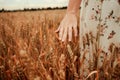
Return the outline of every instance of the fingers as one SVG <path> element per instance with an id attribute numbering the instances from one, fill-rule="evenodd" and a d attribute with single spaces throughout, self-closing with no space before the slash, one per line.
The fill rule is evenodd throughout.
<path id="1" fill-rule="evenodd" d="M 59 34 L 59 40 L 62 40 L 64 29 L 63 27 L 60 27 Z"/>
<path id="2" fill-rule="evenodd" d="M 72 41 L 72 27 L 69 27 L 68 30 L 68 40 L 71 41 Z"/>
<path id="3" fill-rule="evenodd" d="M 76 23 L 73 27 L 74 32 L 74 36 L 77 37 L 78 33 L 77 29 L 77 25 Z"/>
<path id="4" fill-rule="evenodd" d="M 63 27 L 59 26 L 59 28 L 54 32 L 59 32 L 59 40 L 63 41 L 62 42 L 66 41 L 68 35 L 68 40 L 71 41 L 72 41 L 72 28 L 74 31 L 74 35 L 76 38 L 78 33 L 77 30 L 77 25 L 72 26 L 74 27 L 68 26 L 70 27 Z"/>
<path id="5" fill-rule="evenodd" d="M 74 32 L 74 36 L 77 37 L 78 35 L 77 27 L 77 23 L 75 23 L 72 25 L 63 26 L 61 23 L 60 25 L 56 31 L 54 32 L 60 32 L 58 33 L 59 35 L 59 40 L 62 40 L 60 41 L 65 42 L 67 38 L 68 35 L 68 41 L 72 41 L 72 31 L 75 31 Z M 73 29 L 74 30 L 72 30 L 72 29 Z"/>
<path id="6" fill-rule="evenodd" d="M 57 30 L 54 32 L 59 32 L 60 28 L 60 25 Z"/>
<path id="7" fill-rule="evenodd" d="M 55 32 L 59 32 L 59 40 L 61 40 L 63 35 L 63 30 L 64 30 L 62 26 L 61 28 L 61 24 Z"/>
<path id="8" fill-rule="evenodd" d="M 66 41 L 67 35 L 67 31 L 68 31 L 67 27 L 66 27 L 63 33 L 62 42 Z"/>

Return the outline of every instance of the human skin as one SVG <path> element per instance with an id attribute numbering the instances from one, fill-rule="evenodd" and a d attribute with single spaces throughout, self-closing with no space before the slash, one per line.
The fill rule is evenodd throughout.
<path id="1" fill-rule="evenodd" d="M 59 26 L 57 30 L 55 31 L 58 32 L 59 36 L 59 40 L 61 40 L 63 42 L 65 42 L 67 39 L 68 36 L 68 41 L 72 41 L 73 32 L 74 30 L 74 37 L 77 37 L 78 36 L 77 23 L 77 15 L 76 17 L 78 10 L 79 12 L 79 8 L 80 6 L 81 0 L 69 0 L 69 2 L 65 17 L 64 17 Z"/>

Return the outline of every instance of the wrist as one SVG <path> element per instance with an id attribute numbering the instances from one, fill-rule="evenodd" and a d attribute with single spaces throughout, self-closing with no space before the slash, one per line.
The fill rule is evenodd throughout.
<path id="1" fill-rule="evenodd" d="M 67 10 L 66 14 L 70 14 L 77 15 L 77 11 L 73 10 Z"/>
<path id="2" fill-rule="evenodd" d="M 67 11 L 66 14 L 71 14 L 77 16 L 77 13 L 73 11 Z"/>

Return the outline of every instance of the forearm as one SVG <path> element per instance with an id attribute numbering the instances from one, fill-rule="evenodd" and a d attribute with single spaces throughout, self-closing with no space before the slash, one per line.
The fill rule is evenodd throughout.
<path id="1" fill-rule="evenodd" d="M 79 12 L 79 8 L 80 6 L 81 0 L 69 0 L 68 8 L 67 9 L 67 13 L 70 13 L 77 14 L 78 10 Z"/>

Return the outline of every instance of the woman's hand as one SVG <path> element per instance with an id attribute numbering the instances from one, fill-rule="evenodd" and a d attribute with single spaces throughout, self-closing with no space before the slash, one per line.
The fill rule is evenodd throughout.
<path id="1" fill-rule="evenodd" d="M 75 14 L 71 13 L 67 13 L 66 15 L 61 22 L 57 30 L 55 31 L 58 32 L 59 32 L 59 40 L 63 41 L 64 43 L 67 39 L 68 36 L 68 40 L 71 41 L 72 39 L 72 35 L 74 30 L 74 36 L 76 37 L 78 32 L 77 29 L 77 18 Z"/>

